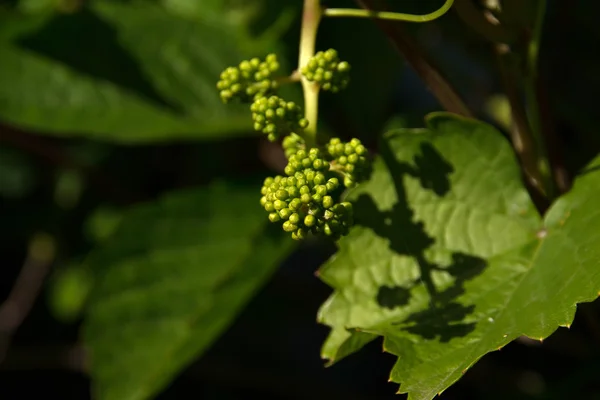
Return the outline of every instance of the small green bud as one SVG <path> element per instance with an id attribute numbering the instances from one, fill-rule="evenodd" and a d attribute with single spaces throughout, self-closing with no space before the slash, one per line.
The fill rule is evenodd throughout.
<path id="1" fill-rule="evenodd" d="M 280 217 L 278 213 L 274 212 L 273 212 L 269 214 L 269 220 L 272 222 L 276 222 L 280 220 Z"/>
<path id="2" fill-rule="evenodd" d="M 293 215 L 293 211 L 288 208 L 284 208 L 279 211 L 279 216 L 284 220 L 288 220 L 291 215 Z"/>
<path id="3" fill-rule="evenodd" d="M 275 211 L 274 203 L 269 201 L 265 203 L 264 207 L 267 212 L 271 212 Z"/>
<path id="4" fill-rule="evenodd" d="M 276 193 L 276 197 L 280 200 L 286 200 L 289 196 L 287 191 L 282 189 L 278 189 Z"/>
<path id="5" fill-rule="evenodd" d="M 298 229 L 297 225 L 295 225 L 288 220 L 283 223 L 283 230 L 287 232 L 291 232 L 296 230 Z"/>
<path id="6" fill-rule="evenodd" d="M 294 224 L 298 224 L 300 221 L 300 216 L 296 213 L 294 213 L 289 216 L 289 221 Z"/>
<path id="7" fill-rule="evenodd" d="M 273 202 L 274 209 L 278 211 L 284 208 L 285 206 L 285 202 L 280 200 L 275 200 L 274 204 Z"/>
<path id="8" fill-rule="evenodd" d="M 307 227 L 311 227 L 316 224 L 316 220 L 315 216 L 311 215 L 307 215 L 304 219 L 304 223 Z"/>
<path id="9" fill-rule="evenodd" d="M 334 92 L 335 93 L 345 88 L 349 81 L 350 66 L 348 62 L 339 60 L 337 51 L 332 48 L 324 52 L 322 51 L 316 53 L 306 64 L 300 71 L 308 81 L 318 83 L 322 90 Z"/>

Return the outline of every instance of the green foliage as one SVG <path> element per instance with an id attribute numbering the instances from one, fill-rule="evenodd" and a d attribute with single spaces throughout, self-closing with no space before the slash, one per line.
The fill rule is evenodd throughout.
<path id="1" fill-rule="evenodd" d="M 175 192 L 157 201 L 137 206 L 126 212 L 115 233 L 92 252 L 84 264 L 97 274 L 98 282 L 89 300 L 84 331 L 85 344 L 90 348 L 91 370 L 96 398 L 127 400 L 146 399 L 164 387 L 178 372 L 210 346 L 230 323 L 290 249 L 290 241 L 273 235 L 265 226 L 262 215 L 256 212 L 256 188 L 234 187 L 215 184 L 209 188 Z"/>
<path id="2" fill-rule="evenodd" d="M 600 275 L 596 266 L 600 255 L 600 214 L 595 203 L 600 194 L 600 174 L 593 170 L 600 162 L 600 157 L 576 183 L 573 191 L 555 203 L 542 222 L 522 185 L 518 166 L 509 144 L 491 126 L 441 113 L 428 116 L 426 129 L 393 131 L 386 135 L 381 156 L 375 161 L 372 179 L 351 192 L 347 198 L 355 202 L 356 228 L 339 242 L 339 251 L 320 271 L 320 277 L 336 291 L 319 311 L 319 320 L 333 328 L 323 348 L 323 357 L 335 362 L 358 350 L 378 336 L 384 336 L 384 350 L 399 357 L 390 377 L 410 399 L 430 400 L 453 383 L 484 354 L 498 349 L 523 334 L 536 339 L 546 338 L 560 326 L 570 326 L 577 303 L 594 300 L 600 291 Z"/>
<path id="3" fill-rule="evenodd" d="M 36 178 L 34 169 L 27 161 L 27 159 L 20 154 L 7 148 L 0 148 L 0 196 L 8 198 L 20 198 L 31 192 Z"/>
<path id="4" fill-rule="evenodd" d="M 244 29 L 226 24 L 216 18 L 191 19 L 172 14 L 149 2 L 125 3 L 103 0 L 94 0 L 88 6 L 70 14 L 42 13 L 25 16 L 7 12 L 0 16 L 0 57 L 3 67 L 0 76 L 0 118 L 18 126 L 60 136 L 83 136 L 123 143 L 150 142 L 187 138 L 203 139 L 236 135 L 250 131 L 251 126 L 243 107 L 224 107 L 214 89 L 214 80 L 225 65 L 247 57 L 248 52 L 261 53 L 269 43 L 256 41 L 248 37 Z"/>
<path id="5" fill-rule="evenodd" d="M 373 20 L 327 18 L 323 7 L 356 7 L 354 0 L 306 1 L 298 47 L 296 30 L 287 32 L 301 1 L 196 0 L 129 1 L 19 0 L 0 5 L 0 244 L 10 255 L 1 259 L 8 281 L 19 273 L 12 265 L 51 267 L 45 311 L 61 329 L 47 329 L 28 321 L 39 332 L 62 331 L 63 325 L 77 326 L 83 316 L 83 339 L 94 395 L 99 400 L 143 400 L 155 397 L 193 360 L 206 353 L 299 241 L 311 237 L 337 240 L 338 250 L 317 273 L 334 291 L 318 312 L 318 320 L 332 329 L 320 353 L 332 365 L 381 337 L 385 351 L 398 357 L 390 378 L 410 400 L 430 400 L 455 382 L 483 356 L 504 346 L 522 334 L 541 341 L 560 327 L 570 327 L 577 305 L 600 296 L 600 156 L 597 123 L 589 117 L 597 96 L 594 62 L 574 63 L 598 34 L 593 7 L 576 6 L 567 27 L 543 28 L 545 3 L 504 0 L 502 8 L 491 11 L 500 22 L 491 28 L 522 39 L 519 46 L 508 46 L 514 61 L 504 70 L 504 93 L 492 93 L 498 86 L 496 72 L 482 74 L 445 34 L 455 35 L 473 54 L 486 54 L 480 37 L 454 29 L 460 13 L 424 28 L 395 26 L 383 29 L 395 45 L 390 47 Z M 447 113 L 430 114 L 423 129 L 407 129 L 408 121 L 422 121 L 423 108 L 438 107 L 409 87 L 406 97 L 396 83 L 401 83 L 401 61 L 405 57 L 446 108 L 454 91 L 467 93 L 465 114 L 482 115 L 477 103 L 486 104 L 514 142 L 512 146 L 493 126 Z M 529 174 L 520 165 L 550 165 L 554 170 L 538 167 L 555 193 L 569 186 L 568 177 L 585 164 L 572 189 L 557 199 L 542 192 L 532 197 L 521 181 Z M 272 316 L 276 306 L 303 324 L 297 310 L 286 307 L 278 291 L 275 304 L 253 325 L 272 333 L 285 322 Z M 426 14 L 446 0 L 390 4 L 392 11 Z M 247 338 L 263 362 L 264 346 L 277 348 L 267 335 Z M 447 57 L 461 71 L 438 71 L 427 59 Z M 314 306 L 317 296 L 302 286 L 297 302 Z M 221 175 L 261 175 L 251 186 Z M 191 146 L 164 145 L 171 140 L 205 141 Z M 380 138 L 375 135 L 387 122 L 392 131 Z M 572 391 L 547 389 L 556 399 Z M 273 177 L 264 178 L 264 163 L 274 168 Z M 363 10 L 336 10 L 372 18 Z M 522 150 L 531 143 L 540 156 Z M 35 237 L 27 251 L 33 232 L 50 232 Z M 292 68 L 300 46 L 300 65 Z M 255 375 L 242 378 L 254 386 Z M 481 14 L 474 25 L 488 22 Z M 61 136 L 63 141 L 35 136 Z M 520 108 L 521 94 L 529 103 Z"/>
<path id="6" fill-rule="evenodd" d="M 86 236 L 93 242 L 100 242 L 109 239 L 117 229 L 123 217 L 122 212 L 109 208 L 104 207 L 95 210 L 87 220 L 84 227 Z"/>
<path id="7" fill-rule="evenodd" d="M 92 274 L 85 268 L 74 266 L 69 266 L 56 272 L 52 277 L 48 302 L 54 316 L 61 321 L 69 323 L 74 321 L 80 317 L 85 307 L 86 302 L 94 284 Z"/>

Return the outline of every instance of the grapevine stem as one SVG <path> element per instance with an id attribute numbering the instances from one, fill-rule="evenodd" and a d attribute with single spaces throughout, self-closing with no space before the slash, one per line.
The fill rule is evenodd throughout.
<path id="1" fill-rule="evenodd" d="M 362 9 L 340 8 L 333 8 L 323 10 L 323 15 L 329 17 L 347 17 L 370 18 L 421 23 L 432 21 L 442 16 L 452 7 L 454 0 L 446 0 L 446 2 L 437 10 L 428 14 L 420 15 L 383 11 L 368 10 Z"/>
<path id="2" fill-rule="evenodd" d="M 315 54 L 316 37 L 318 28 L 323 12 L 320 4 L 320 0 L 304 0 L 300 44 L 298 71 L 302 69 Z M 309 123 L 308 127 L 304 131 L 304 138 L 308 147 L 314 147 L 317 142 L 317 126 L 318 112 L 319 86 L 302 77 L 301 81 L 304 95 L 305 117 Z"/>
<path id="3" fill-rule="evenodd" d="M 517 71 L 518 65 L 518 60 L 507 44 L 496 44 L 494 48 L 498 58 L 501 76 L 503 80 L 507 98 L 511 106 L 511 110 L 514 126 L 511 132 L 511 138 L 515 151 L 520 159 L 523 170 L 529 184 L 533 188 L 545 199 L 547 196 L 543 177 L 539 169 L 537 149 L 535 142 L 527 116 L 526 110 L 521 100 L 519 88 L 520 84 Z"/>
<path id="4" fill-rule="evenodd" d="M 396 50 L 405 58 L 407 62 L 416 72 L 426 85 L 432 92 L 444 109 L 450 112 L 467 117 L 472 117 L 473 114 L 455 90 L 444 77 L 441 73 L 428 59 L 406 32 L 402 28 L 401 24 L 379 19 L 373 20 L 388 37 Z M 365 10 L 371 12 L 376 12 L 373 7 L 378 3 L 383 6 L 384 1 L 364 0 L 354 0 Z"/>
<path id="5" fill-rule="evenodd" d="M 282 85 L 291 83 L 300 82 L 301 78 L 301 74 L 296 69 L 291 75 L 277 78 L 274 78 L 278 85 Z"/>
<path id="6" fill-rule="evenodd" d="M 549 169 L 547 154 L 542 131 L 540 109 L 538 102 L 537 84 L 538 82 L 538 64 L 539 48 L 541 40 L 541 35 L 545 13 L 546 5 L 546 1 L 540 1 L 536 13 L 533 34 L 528 43 L 527 50 L 527 58 L 525 78 L 525 92 L 528 109 L 529 120 L 533 137 L 536 141 L 539 158 L 538 162 L 540 170 L 549 174 L 553 173 Z M 544 176 L 546 193 L 551 201 L 555 197 L 554 188 L 549 176 Z"/>

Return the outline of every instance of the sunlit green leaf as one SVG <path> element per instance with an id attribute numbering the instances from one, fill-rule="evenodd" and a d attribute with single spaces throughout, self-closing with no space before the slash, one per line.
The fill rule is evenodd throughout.
<path id="1" fill-rule="evenodd" d="M 600 174 L 592 168 L 576 182 L 573 191 L 557 201 L 542 221 L 522 185 L 520 171 L 509 143 L 490 125 L 443 114 L 429 116 L 427 129 L 394 131 L 387 135 L 372 179 L 349 194 L 355 200 L 358 225 L 347 238 L 341 239 L 339 252 L 320 270 L 320 277 L 336 290 L 320 310 L 319 320 L 333 328 L 322 355 L 334 362 L 357 350 L 378 336 L 384 336 L 384 349 L 399 357 L 390 377 L 411 400 L 429 400 L 446 389 L 483 355 L 500 348 L 523 334 L 536 339 L 545 338 L 558 328 L 572 323 L 577 302 L 594 300 L 600 291 L 600 229 L 600 209 L 596 206 L 600 193 Z"/>

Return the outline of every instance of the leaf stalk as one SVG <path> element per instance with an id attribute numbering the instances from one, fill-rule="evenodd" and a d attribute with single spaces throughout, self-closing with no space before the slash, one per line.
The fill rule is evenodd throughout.
<path id="1" fill-rule="evenodd" d="M 371 18 L 396 21 L 402 21 L 418 23 L 430 22 L 442 16 L 452 7 L 454 0 L 447 0 L 438 10 L 422 15 L 418 15 L 385 11 L 379 11 L 364 9 L 342 8 L 328 8 L 323 11 L 323 16 L 328 17 L 344 17 L 367 18 Z"/>

